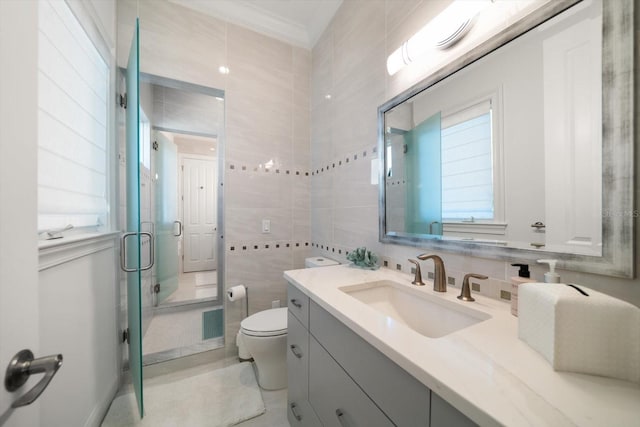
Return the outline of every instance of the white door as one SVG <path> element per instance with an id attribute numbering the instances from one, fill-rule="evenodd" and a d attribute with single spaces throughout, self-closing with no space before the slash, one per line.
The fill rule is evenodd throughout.
<path id="1" fill-rule="evenodd" d="M 602 238 L 601 171 L 602 145 L 600 123 L 602 122 L 601 55 L 602 35 L 600 18 L 580 22 L 544 41 L 544 57 L 545 171 L 546 243 L 548 250 L 569 250 L 600 256 Z"/>
<path id="2" fill-rule="evenodd" d="M 11 393 L 5 390 L 4 383 L 5 371 L 10 360 L 19 350 L 30 349 L 36 357 L 41 357 L 39 346 L 38 274 L 37 225 L 37 126 L 32 125 L 37 118 L 37 66 L 38 2 L 12 2 L 0 1 L 0 27 L 3 33 L 12 34 L 11 40 L 0 36 L 0 63 L 13 65 L 0 69 L 0 160 L 0 244 L 0 376 L 0 426 L 41 426 L 39 400 L 30 405 L 15 409 L 9 408 L 17 398 L 29 390 L 41 379 L 42 375 L 34 375 L 18 390 Z"/>
<path id="3" fill-rule="evenodd" d="M 217 214 L 216 192 L 217 178 L 215 158 L 208 159 L 200 158 L 183 158 L 183 181 L 184 257 L 183 272 L 213 270 L 217 268 L 217 259 L 215 251 Z"/>

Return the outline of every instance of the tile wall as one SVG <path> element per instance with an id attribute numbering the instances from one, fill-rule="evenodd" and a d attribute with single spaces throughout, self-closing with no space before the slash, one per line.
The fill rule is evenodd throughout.
<path id="1" fill-rule="evenodd" d="M 426 77 L 428 64 L 420 63 L 404 69 L 393 76 L 386 74 L 386 57 L 448 5 L 450 1 L 405 0 L 345 0 L 333 20 L 312 51 L 311 88 L 311 169 L 320 173 L 311 175 L 311 241 L 313 253 L 345 261 L 346 253 L 356 247 L 365 246 L 380 254 L 387 267 L 411 272 L 411 265 L 407 260 L 425 251 L 417 248 L 378 243 L 378 186 L 370 184 L 370 165 L 357 159 L 344 166 L 345 159 L 362 151 L 370 152 L 377 142 L 377 107 L 389 99 Z M 480 292 L 495 298 L 507 297 L 508 279 L 518 272 L 506 262 L 446 253 L 439 253 L 445 261 L 448 275 L 459 289 L 464 274 L 471 272 L 486 274 L 491 278 L 486 281 L 478 281 Z M 640 280 L 628 280 L 574 272 L 560 271 L 563 280 L 582 284 L 631 302 L 640 305 Z M 541 279 L 545 269 L 537 266 L 532 266 L 532 276 Z M 423 270 L 433 271 L 432 262 L 422 262 Z M 333 168 L 333 162 L 343 160 L 343 167 Z"/>

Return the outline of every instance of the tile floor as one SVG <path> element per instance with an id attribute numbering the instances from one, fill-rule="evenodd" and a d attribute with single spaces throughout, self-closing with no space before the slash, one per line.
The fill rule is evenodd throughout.
<path id="1" fill-rule="evenodd" d="M 186 273 L 181 273 L 179 277 L 179 282 L 178 289 L 171 294 L 163 303 L 174 303 L 184 301 L 206 298 L 217 298 L 217 271 L 210 271 Z"/>
<path id="2" fill-rule="evenodd" d="M 268 391 L 260 389 L 266 409 L 266 413 L 236 425 L 240 427 L 288 427 L 290 426 L 287 420 L 287 389 L 275 391 Z M 234 357 L 228 358 L 215 362 L 173 371 L 168 373 L 163 373 L 144 380 L 145 386 L 161 387 L 165 384 L 167 388 L 172 388 L 172 383 L 178 380 L 190 377 L 202 376 L 214 370 L 223 368 L 240 362 Z M 124 384 L 117 394 L 132 393 L 132 386 L 129 384 Z M 181 425 L 181 427 L 202 427 L 200 426 L 182 426 L 179 422 L 180 405 L 176 405 L 176 409 L 177 425 Z M 185 402 L 190 399 L 190 395 L 185 395 Z M 162 369 L 156 369 L 157 372 L 162 372 Z M 114 414 L 107 414 L 108 417 Z"/>
<path id="3" fill-rule="evenodd" d="M 212 271 L 179 274 L 179 288 L 162 303 L 159 307 L 153 308 L 154 312 L 152 319 L 143 337 L 143 350 L 146 364 L 191 354 L 195 352 L 214 349 L 220 347 L 220 340 L 214 332 L 215 326 L 209 323 L 207 333 L 203 331 L 204 325 L 203 312 L 212 311 L 221 304 L 215 300 L 217 296 L 217 271 Z M 213 337 L 205 340 L 202 336 Z"/>
<path id="4" fill-rule="evenodd" d="M 203 312 L 214 310 L 213 306 L 206 306 L 198 308 L 194 307 L 190 308 L 183 308 L 178 311 L 166 310 L 160 310 L 156 311 L 146 332 L 143 338 L 143 351 L 145 355 L 193 345 L 203 343 Z"/>

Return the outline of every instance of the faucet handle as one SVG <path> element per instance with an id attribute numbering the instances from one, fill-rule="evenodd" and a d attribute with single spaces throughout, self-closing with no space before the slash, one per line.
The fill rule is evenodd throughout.
<path id="1" fill-rule="evenodd" d="M 475 278 L 484 280 L 489 278 L 487 277 L 489 276 L 473 273 L 469 273 L 464 276 L 461 293 L 457 298 L 461 300 L 471 302 L 476 300 L 471 296 L 471 287 L 469 282 L 469 278 Z"/>
<path id="2" fill-rule="evenodd" d="M 410 282 L 414 285 L 420 286 L 424 286 L 426 284 L 422 281 L 421 270 L 420 265 L 418 261 L 412 259 L 408 259 L 408 261 L 416 265 L 414 281 Z"/>

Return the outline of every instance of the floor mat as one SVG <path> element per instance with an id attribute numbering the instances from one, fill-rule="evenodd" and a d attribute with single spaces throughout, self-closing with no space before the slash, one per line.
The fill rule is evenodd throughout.
<path id="1" fill-rule="evenodd" d="M 119 396 L 114 400 L 102 425 L 111 427 L 134 426 L 203 426 L 228 427 L 265 413 L 265 405 L 251 363 L 245 362 L 184 379 L 161 384 L 155 384 L 144 387 L 145 418 L 139 419 L 135 397 L 132 392 Z"/>

